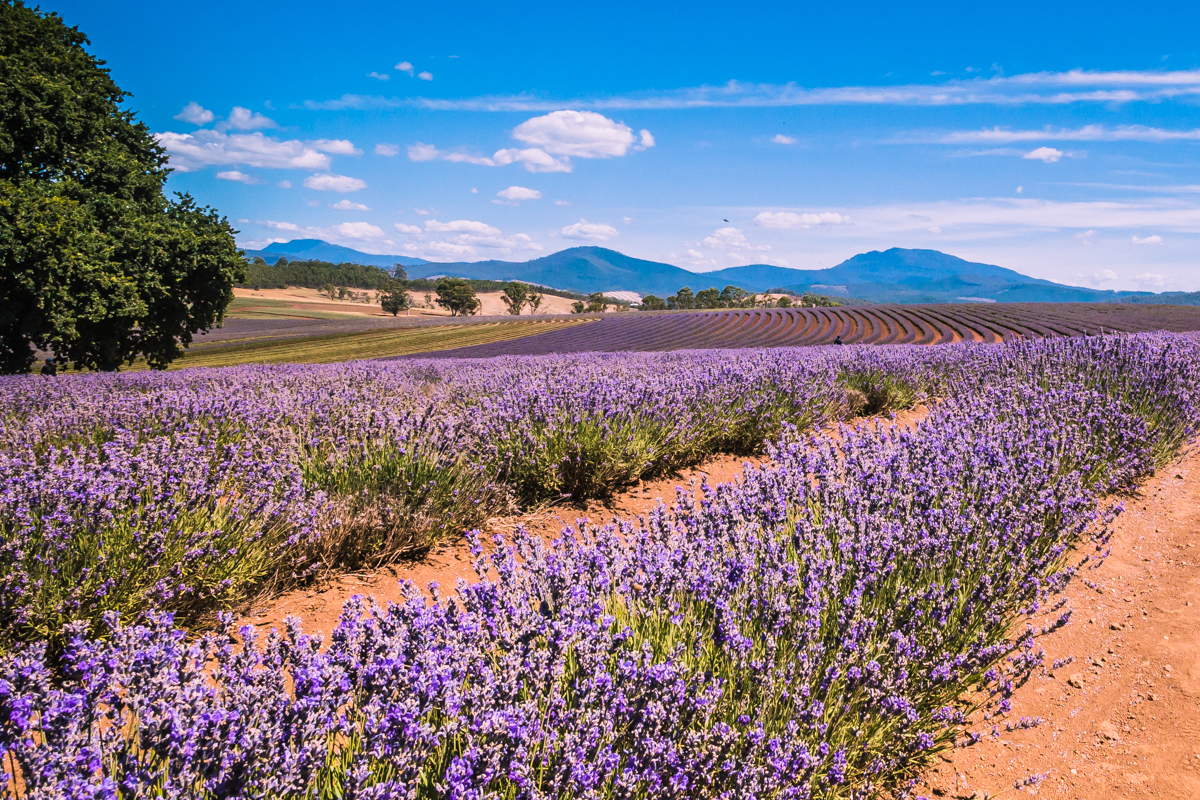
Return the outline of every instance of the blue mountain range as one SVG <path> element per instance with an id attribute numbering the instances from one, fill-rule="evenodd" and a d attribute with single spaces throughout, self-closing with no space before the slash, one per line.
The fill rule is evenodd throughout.
<path id="1" fill-rule="evenodd" d="M 1070 286 L 1028 276 L 1003 267 L 968 261 L 939 251 L 897 248 L 860 254 L 827 269 L 800 270 L 757 263 L 698 274 L 669 264 L 630 257 L 602 247 L 576 247 L 524 262 L 490 261 L 467 263 L 437 263 L 400 255 L 371 255 L 315 239 L 273 244 L 261 251 L 246 251 L 248 256 L 261 256 L 271 264 L 280 257 L 366 264 L 389 268 L 399 263 L 412 278 L 443 276 L 496 280 L 516 280 L 580 293 L 628 291 L 665 297 L 686 286 L 695 291 L 732 285 L 754 293 L 778 288 L 799 294 L 806 291 L 876 302 L 913 303 L 948 302 L 1133 302 L 1200 304 L 1200 293 L 1117 292 Z"/>

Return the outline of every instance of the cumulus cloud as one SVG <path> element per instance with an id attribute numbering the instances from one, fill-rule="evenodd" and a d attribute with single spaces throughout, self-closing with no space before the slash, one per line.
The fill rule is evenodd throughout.
<path id="1" fill-rule="evenodd" d="M 242 165 L 261 168 L 318 170 L 329 169 L 331 162 L 329 156 L 297 140 L 282 141 L 259 133 L 247 134 L 232 134 L 211 130 L 200 130 L 190 134 L 168 132 L 155 134 L 155 137 L 168 153 L 171 166 L 181 172 L 193 172 L 208 166 Z"/>
<path id="2" fill-rule="evenodd" d="M 420 162 L 436 160 L 440 155 L 438 149 L 433 145 L 418 142 L 407 147 L 408 158 L 412 161 Z"/>
<path id="3" fill-rule="evenodd" d="M 344 199 L 336 203 L 328 205 L 332 209 L 342 210 L 370 211 L 369 207 L 363 204 L 354 202 L 347 199 Z"/>
<path id="4" fill-rule="evenodd" d="M 542 195 L 540 191 L 513 185 L 497 193 L 497 196 L 513 201 L 540 199 Z"/>
<path id="5" fill-rule="evenodd" d="M 204 125 L 212 121 L 215 117 L 213 112 L 203 107 L 195 101 L 191 101 L 173 118 L 195 125 Z"/>
<path id="6" fill-rule="evenodd" d="M 797 214 L 793 212 L 761 212 L 754 218 L 754 222 L 761 227 L 772 229 L 787 229 L 800 228 L 807 229 L 815 225 L 851 225 L 851 217 L 834 212 L 809 213 Z"/>
<path id="7" fill-rule="evenodd" d="M 515 139 L 554 155 L 584 158 L 605 158 L 624 155 L 635 142 L 634 132 L 627 126 L 595 112 L 562 110 L 527 120 L 516 127 L 512 133 Z M 653 146 L 653 140 L 648 131 L 643 131 L 643 140 L 649 140 L 647 146 Z"/>
<path id="8" fill-rule="evenodd" d="M 383 230 L 377 226 L 366 222 L 346 222 L 333 226 L 333 230 L 341 236 L 349 239 L 362 240 L 374 240 L 383 239 L 385 235 Z"/>
<path id="9" fill-rule="evenodd" d="M 1160 288 L 1164 286 L 1165 282 L 1165 275 L 1157 273 L 1141 273 L 1135 276 L 1135 281 L 1144 288 Z"/>
<path id="10" fill-rule="evenodd" d="M 434 260 L 444 259 L 456 260 L 478 255 L 480 250 L 488 251 L 494 255 L 520 251 L 539 252 L 544 248 L 526 234 L 505 235 L 501 230 L 484 222 L 472 220 L 454 220 L 446 222 L 432 219 L 425 221 L 424 228 L 403 223 L 394 223 L 395 230 L 411 239 L 400 246 L 404 253 Z"/>
<path id="11" fill-rule="evenodd" d="M 427 71 L 422 71 L 424 72 L 418 73 L 416 77 L 422 80 L 427 81 L 433 81 L 433 74 Z"/>
<path id="12" fill-rule="evenodd" d="M 385 81 L 390 80 L 390 75 L 385 73 L 371 72 L 367 76 L 378 80 Z"/>
<path id="13" fill-rule="evenodd" d="M 407 61 L 401 61 L 394 66 L 394 70 L 405 72 L 411 76 L 413 76 L 415 71 L 413 65 Z"/>
<path id="14" fill-rule="evenodd" d="M 1094 240 L 1097 234 L 1097 230 L 1091 229 L 1086 231 L 1075 234 L 1074 238 L 1078 240 L 1081 244 L 1089 246 L 1096 244 Z"/>
<path id="15" fill-rule="evenodd" d="M 581 218 L 579 222 L 562 228 L 561 233 L 564 238 L 583 240 L 605 241 L 618 235 L 617 229 L 610 225 L 599 223 L 590 223 L 585 219 Z"/>
<path id="16" fill-rule="evenodd" d="M 319 151 L 331 154 L 340 155 L 361 155 L 362 151 L 356 148 L 351 141 L 343 139 L 332 140 L 328 139 L 320 139 L 307 142 L 310 147 Z"/>
<path id="17" fill-rule="evenodd" d="M 942 233 L 942 229 L 937 226 L 932 226 L 926 230 L 930 233 L 938 234 Z"/>
<path id="18" fill-rule="evenodd" d="M 1131 238 L 1131 243 L 1135 245 L 1162 245 L 1163 241 L 1162 237 L 1158 235 L 1153 235 L 1146 237 L 1140 237 L 1134 234 Z"/>
<path id="19" fill-rule="evenodd" d="M 717 229 L 714 233 L 702 240 L 702 245 L 708 248 L 728 252 L 743 252 L 754 251 L 765 252 L 772 248 L 768 245 L 752 245 L 742 230 L 730 226 Z"/>
<path id="20" fill-rule="evenodd" d="M 1089 278 L 1089 282 L 1094 286 L 1098 286 L 1104 283 L 1117 280 L 1119 276 L 1111 269 L 1105 269 L 1099 272 L 1093 273 Z"/>
<path id="21" fill-rule="evenodd" d="M 1021 157 L 1026 160 L 1040 160 L 1046 163 L 1053 163 L 1059 161 L 1064 154 L 1063 152 L 1054 148 L 1043 146 L 1026 153 Z"/>
<path id="22" fill-rule="evenodd" d="M 303 181 L 303 185 L 307 188 L 322 191 L 334 191 L 340 193 L 346 193 L 360 190 L 367 187 L 366 182 L 356 178 L 328 173 L 311 175 Z"/>
<path id="23" fill-rule="evenodd" d="M 597 113 L 562 110 L 527 120 L 514 128 L 513 137 L 530 147 L 500 149 L 491 156 L 475 155 L 461 151 L 443 151 L 433 145 L 419 142 L 408 147 L 409 158 L 414 161 L 440 160 L 494 167 L 520 163 L 531 173 L 572 172 L 571 158 L 604 158 L 625 156 L 630 150 L 643 150 L 655 146 L 654 136 L 643 128 L 636 137 L 629 127 Z"/>
<path id="24" fill-rule="evenodd" d="M 231 111 L 229 117 L 218 126 L 225 129 L 252 130 L 263 128 L 277 128 L 278 124 L 273 120 L 259 113 L 243 107 L 235 106 Z"/>
<path id="25" fill-rule="evenodd" d="M 794 137 L 782 134 L 778 134 L 773 137 L 772 142 L 779 144 L 790 145 L 795 144 L 799 141 Z"/>
<path id="26" fill-rule="evenodd" d="M 380 143 L 375 146 L 374 151 L 376 155 L 392 157 L 397 155 L 399 152 L 399 148 L 397 145 L 384 143 Z"/>
<path id="27" fill-rule="evenodd" d="M 216 178 L 222 180 L 238 182 L 245 184 L 254 184 L 258 182 L 253 176 L 236 170 L 224 171 L 216 173 Z"/>

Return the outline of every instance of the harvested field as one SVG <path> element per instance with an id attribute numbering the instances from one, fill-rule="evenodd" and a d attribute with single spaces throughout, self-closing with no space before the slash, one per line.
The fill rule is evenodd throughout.
<path id="1" fill-rule="evenodd" d="M 1200 307 L 1090 304 L 947 304 L 788 309 L 745 309 L 680 313 L 644 313 L 607 316 L 586 329 L 558 330 L 534 337 L 440 352 L 437 357 L 487 357 L 501 355 L 536 355 L 573 352 L 663 351 L 689 349 L 809 346 L 833 343 L 839 335 L 846 344 L 944 344 L 964 341 L 994 343 L 1018 339 L 1085 335 L 1090 333 L 1200 330 Z"/>

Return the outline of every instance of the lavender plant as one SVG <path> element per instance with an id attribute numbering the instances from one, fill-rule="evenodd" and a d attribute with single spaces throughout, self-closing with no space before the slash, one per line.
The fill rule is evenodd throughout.
<path id="1" fill-rule="evenodd" d="M 900 786 L 954 738 L 966 715 L 984 701 L 991 715 L 1007 716 L 1013 684 L 1041 662 L 1036 630 L 1022 621 L 1049 605 L 1071 574 L 1070 546 L 1105 533 L 1104 494 L 1128 488 L 1197 430 L 1200 349 L 1183 337 L 1147 336 L 1097 342 L 1049 342 L 1001 348 L 953 348 L 940 405 L 914 430 L 865 425 L 829 439 L 786 428 L 765 469 L 745 469 L 741 481 L 707 489 L 702 504 L 684 492 L 674 511 L 661 507 L 639 523 L 567 529 L 555 543 L 522 533 L 487 554 L 474 536 L 478 582 L 461 582 L 452 596 L 407 585 L 407 600 L 384 607 L 358 597 L 348 603 L 328 645 L 302 634 L 298 621 L 267 637 L 228 626 L 191 642 L 166 614 L 126 624 L 109 614 L 105 638 L 72 627 L 59 671 L 50 669 L 45 643 L 19 644 L 0 660 L 0 762 L 8 770 L 7 794 L 29 796 L 588 798 L 631 797 L 867 797 Z"/>

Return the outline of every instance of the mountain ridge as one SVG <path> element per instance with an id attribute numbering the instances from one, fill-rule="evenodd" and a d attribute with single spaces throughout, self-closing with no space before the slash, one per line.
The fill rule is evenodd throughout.
<path id="1" fill-rule="evenodd" d="M 275 262 L 279 257 L 347 261 L 385 267 L 401 264 L 413 279 L 444 275 L 474 279 L 515 280 L 581 293 L 627 291 L 664 297 L 686 286 L 695 290 L 732 285 L 754 293 L 778 288 L 797 293 L 807 291 L 877 302 L 906 303 L 955 302 L 1122 302 L 1200 304 L 1200 293 L 1161 293 L 1103 290 L 1071 286 L 1029 276 L 1004 267 L 967 260 L 936 250 L 894 248 L 858 254 L 828 269 L 804 270 L 764 264 L 752 264 L 699 273 L 661 262 L 635 258 L 598 245 L 573 247 L 528 261 L 430 262 L 407 256 L 373 255 L 318 240 L 296 240 L 246 252 Z"/>

